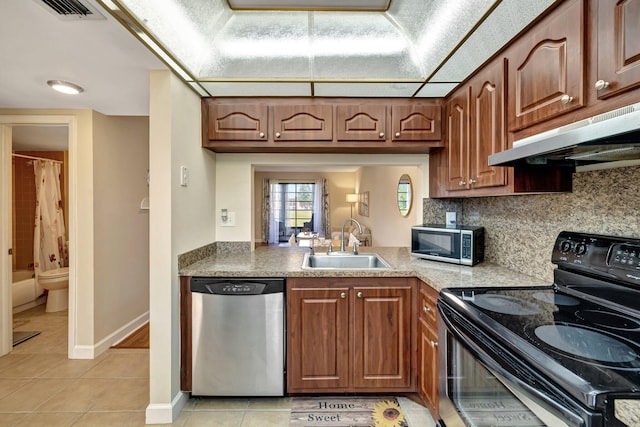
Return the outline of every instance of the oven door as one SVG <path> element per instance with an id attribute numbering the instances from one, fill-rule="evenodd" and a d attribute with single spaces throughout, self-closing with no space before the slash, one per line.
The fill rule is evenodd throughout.
<path id="1" fill-rule="evenodd" d="M 540 375 L 465 319 L 440 300 L 438 304 L 440 402 L 439 409 L 443 424 L 447 427 L 487 427 L 491 426 L 526 427 L 552 426 L 557 427 L 587 427 L 603 426 L 600 414 L 588 413 Z"/>

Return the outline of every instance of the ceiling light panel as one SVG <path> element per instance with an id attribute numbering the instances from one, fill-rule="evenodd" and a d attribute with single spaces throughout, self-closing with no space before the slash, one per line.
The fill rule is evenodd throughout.
<path id="1" fill-rule="evenodd" d="M 257 96 L 311 96 L 311 83 L 268 82 L 202 82 L 201 84 L 211 96 L 224 97 Z"/>
<path id="2" fill-rule="evenodd" d="M 218 30 L 233 14 L 224 0 L 209 1 L 203 0 L 194 1 L 182 0 L 116 0 L 115 2 L 133 15 L 146 32 L 169 50 L 174 58 L 185 66 L 192 74 L 197 75 L 203 64 L 211 53 L 212 40 Z"/>
<path id="3" fill-rule="evenodd" d="M 322 82 L 314 84 L 314 92 L 316 96 L 331 97 L 411 97 L 420 86 L 420 83 L 325 83 Z"/>
<path id="4" fill-rule="evenodd" d="M 502 1 L 488 18 L 469 38 L 466 42 L 438 71 L 430 81 L 434 82 L 464 81 L 478 66 L 482 64 L 497 52 L 526 26 L 556 1 L 554 0 L 538 0 L 525 2 L 511 1 Z"/>
<path id="5" fill-rule="evenodd" d="M 413 54 L 422 66 L 426 77 L 430 76 L 473 28 L 495 2 L 494 0 L 454 1 L 416 0 L 404 0 L 400 2 L 393 2 L 388 13 L 397 25 L 404 30 L 413 45 Z"/>
<path id="6" fill-rule="evenodd" d="M 388 9 L 390 0 L 271 0 L 267 1 L 263 0 L 227 0 L 232 9 L 265 9 L 324 10 L 372 10 L 383 11 Z"/>
<path id="7" fill-rule="evenodd" d="M 210 42 L 210 49 L 199 75 L 202 79 L 239 80 L 309 80 L 311 76 L 310 59 L 309 21 L 307 12 L 255 12 L 241 11 L 235 13 Z"/>
<path id="8" fill-rule="evenodd" d="M 314 80 L 366 80 L 379 81 L 383 80 L 400 81 L 407 80 L 418 81 L 424 78 L 420 65 L 412 60 L 410 43 L 404 36 L 383 14 L 371 12 L 358 13 L 322 12 L 314 12 L 312 16 L 312 40 L 313 76 Z"/>

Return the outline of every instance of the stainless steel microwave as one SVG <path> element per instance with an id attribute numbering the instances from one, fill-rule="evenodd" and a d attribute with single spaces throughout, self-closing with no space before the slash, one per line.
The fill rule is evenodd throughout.
<path id="1" fill-rule="evenodd" d="M 432 260 L 472 266 L 484 261 L 484 227 L 470 226 L 458 226 L 450 229 L 443 224 L 423 224 L 411 227 L 411 254 L 417 257 Z"/>

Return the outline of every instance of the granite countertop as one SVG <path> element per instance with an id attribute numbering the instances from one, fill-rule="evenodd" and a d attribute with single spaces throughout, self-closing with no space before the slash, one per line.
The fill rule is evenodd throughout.
<path id="1" fill-rule="evenodd" d="M 417 277 L 439 291 L 447 287 L 517 286 L 543 286 L 551 283 L 490 263 L 482 263 L 472 267 L 462 266 L 419 259 L 410 255 L 409 247 L 361 247 L 360 253 L 377 253 L 394 268 L 390 270 L 303 270 L 301 266 L 305 252 L 309 252 L 309 248 L 268 247 L 263 245 L 253 252 L 239 253 L 217 253 L 182 268 L 179 273 L 182 276 L 266 277 Z M 316 250 L 321 253 L 321 249 Z"/>

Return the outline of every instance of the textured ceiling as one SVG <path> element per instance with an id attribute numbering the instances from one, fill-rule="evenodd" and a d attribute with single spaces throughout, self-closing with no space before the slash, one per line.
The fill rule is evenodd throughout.
<path id="1" fill-rule="evenodd" d="M 225 0 L 97 0 L 152 48 L 162 51 L 168 64 L 202 95 L 225 96 L 289 95 L 312 96 L 444 96 L 552 4 L 554 0 L 462 0 L 450 1 L 428 0 L 392 0 L 389 9 L 383 12 L 359 11 L 248 10 L 232 11 Z"/>

